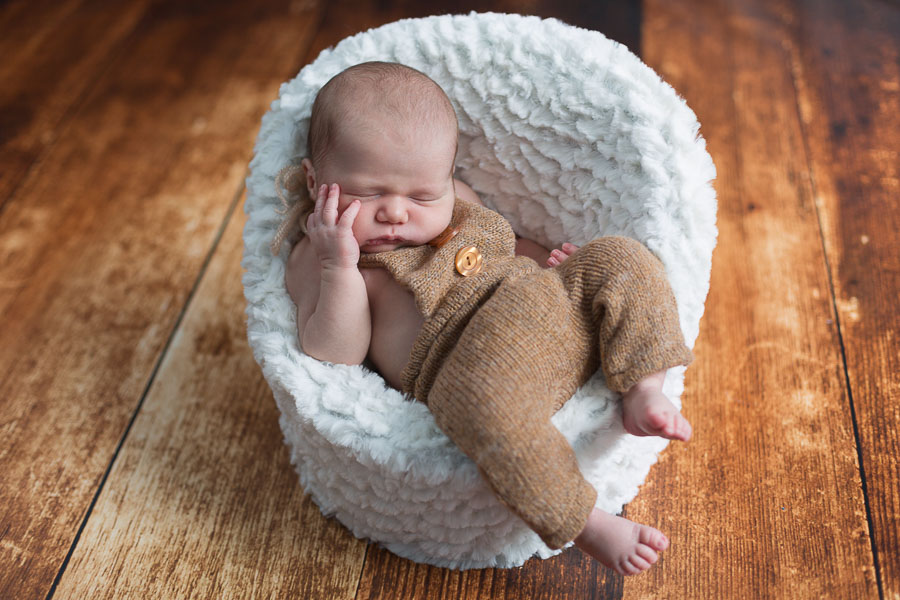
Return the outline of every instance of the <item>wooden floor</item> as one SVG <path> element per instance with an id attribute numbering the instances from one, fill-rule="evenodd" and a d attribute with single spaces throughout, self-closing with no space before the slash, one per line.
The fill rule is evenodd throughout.
<path id="1" fill-rule="evenodd" d="M 900 5 L 894 0 L 645 0 L 643 4 L 525 0 L 461 2 L 273 0 L 242 2 L 31 0 L 0 3 L 0 598 L 521 598 L 900 598 L 900 374 Z M 300 488 L 278 426 L 276 406 L 246 343 L 241 282 L 242 185 L 260 119 L 282 83 L 338 39 L 397 18 L 476 9 L 555 16 L 623 41 L 676 88 L 696 112 L 718 170 L 719 234 L 706 310 L 683 400 L 696 438 L 666 450 L 626 515 L 664 530 L 673 542 L 657 566 L 644 575 L 623 579 L 571 549 L 550 561 L 530 560 L 522 569 L 457 572 L 414 564 L 354 538 L 336 522 L 324 519 Z"/>

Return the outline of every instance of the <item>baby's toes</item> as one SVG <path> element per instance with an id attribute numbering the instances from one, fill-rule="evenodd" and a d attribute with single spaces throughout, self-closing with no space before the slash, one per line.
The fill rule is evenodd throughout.
<path id="1" fill-rule="evenodd" d="M 562 263 L 567 257 L 567 255 L 557 249 L 551 251 L 550 257 L 547 260 L 547 264 L 550 266 L 556 266 Z"/>
<path id="2" fill-rule="evenodd" d="M 675 420 L 675 437 L 680 440 L 684 441 L 688 441 L 692 434 L 692 427 L 688 421 L 682 416 L 676 413 Z"/>
<path id="3" fill-rule="evenodd" d="M 649 526 L 641 526 L 638 536 L 639 543 L 644 545 L 653 551 L 663 551 L 669 546 L 669 541 L 663 533 Z"/>
<path id="4" fill-rule="evenodd" d="M 636 549 L 636 554 L 649 565 L 656 563 L 658 559 L 658 553 L 648 546 L 643 544 L 639 544 Z"/>
<path id="5" fill-rule="evenodd" d="M 650 432 L 658 433 L 662 432 L 671 434 L 673 432 L 673 422 L 672 415 L 663 410 L 651 410 L 646 414 L 645 421 L 646 425 Z"/>
<path id="6" fill-rule="evenodd" d="M 648 569 L 652 564 L 641 557 L 637 555 L 633 555 L 628 558 L 628 562 L 639 572 L 643 571 Z"/>
<path id="7" fill-rule="evenodd" d="M 634 575 L 639 573 L 643 570 L 631 563 L 630 557 L 621 560 L 621 561 L 617 570 L 620 574 L 627 575 Z"/>
<path id="8" fill-rule="evenodd" d="M 691 437 L 692 429 L 688 421 L 679 413 L 676 412 L 671 415 L 670 421 L 664 427 L 663 432 L 668 438 L 683 441 L 687 441 Z"/>

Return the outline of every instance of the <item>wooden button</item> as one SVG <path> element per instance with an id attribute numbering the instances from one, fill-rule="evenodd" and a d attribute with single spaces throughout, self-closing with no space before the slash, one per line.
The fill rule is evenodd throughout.
<path id="1" fill-rule="evenodd" d="M 476 274 L 481 271 L 483 264 L 483 256 L 475 246 L 467 246 L 459 250 L 455 257 L 456 268 L 459 273 L 464 276 L 468 276 Z"/>
<path id="2" fill-rule="evenodd" d="M 439 248 L 454 237 L 459 233 L 459 228 L 458 228 L 449 225 L 444 231 L 429 242 L 427 243 L 434 247 Z"/>

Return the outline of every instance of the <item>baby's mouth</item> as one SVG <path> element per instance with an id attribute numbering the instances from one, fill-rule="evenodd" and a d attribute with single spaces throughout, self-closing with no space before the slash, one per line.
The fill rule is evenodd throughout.
<path id="1" fill-rule="evenodd" d="M 371 246 L 375 245 L 394 244 L 399 244 L 408 241 L 403 238 L 396 236 L 387 236 L 384 237 L 372 239 L 367 242 L 367 245 Z"/>

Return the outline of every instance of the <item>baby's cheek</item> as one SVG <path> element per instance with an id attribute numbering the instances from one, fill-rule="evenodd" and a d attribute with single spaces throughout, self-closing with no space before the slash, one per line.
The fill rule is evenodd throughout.
<path id="1" fill-rule="evenodd" d="M 344 211 L 351 205 L 354 199 L 341 195 L 338 201 L 338 211 L 339 215 L 343 215 Z"/>
<path id="2" fill-rule="evenodd" d="M 363 205 L 357 215 L 352 226 L 352 231 L 354 236 L 358 243 L 362 243 L 368 240 L 371 236 L 368 235 L 369 231 L 369 227 L 367 226 L 368 220 L 371 218 Z"/>
<path id="3" fill-rule="evenodd" d="M 356 199 L 353 198 L 341 196 L 339 200 L 338 207 L 339 219 L 344 213 Z M 355 219 L 354 230 L 357 224 L 361 221 L 363 216 L 362 214 L 365 209 L 365 203 L 360 208 L 360 209 Z"/>

